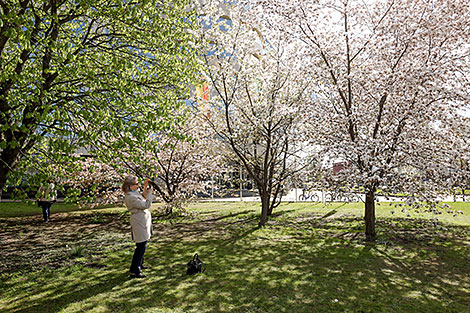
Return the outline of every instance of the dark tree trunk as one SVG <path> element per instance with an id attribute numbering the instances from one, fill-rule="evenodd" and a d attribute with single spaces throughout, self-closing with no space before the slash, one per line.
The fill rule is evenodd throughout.
<path id="1" fill-rule="evenodd" d="M 375 221 L 375 192 L 370 190 L 366 192 L 365 209 L 365 229 L 366 241 L 372 242 L 376 240 Z"/>
<path id="2" fill-rule="evenodd" d="M 273 211 L 273 207 L 269 204 L 269 201 L 268 203 L 267 216 L 271 216 Z"/>
<path id="3" fill-rule="evenodd" d="M 6 184 L 6 181 L 8 174 L 10 171 L 8 167 L 8 166 L 3 163 L 0 163 L 0 191 L 1 189 L 2 191 Z"/>
<path id="4" fill-rule="evenodd" d="M 21 151 L 19 148 L 11 149 L 7 144 L 7 146 L 4 150 L 0 152 L 0 190 L 1 190 L 5 187 L 6 183 L 6 181 L 10 172 L 17 166 L 18 161 L 20 157 Z"/>
<path id="5" fill-rule="evenodd" d="M 270 202 L 269 200 L 270 200 L 269 194 L 261 194 L 261 200 L 262 204 L 260 221 L 259 222 L 259 226 L 265 226 L 265 225 L 267 221 L 268 214 Z"/>

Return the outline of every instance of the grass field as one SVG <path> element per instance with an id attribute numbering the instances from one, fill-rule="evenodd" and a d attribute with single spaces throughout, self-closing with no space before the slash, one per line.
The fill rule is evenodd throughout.
<path id="1" fill-rule="evenodd" d="M 15 218 L 6 203 L 0 203 L 0 312 L 470 312 L 470 206 L 464 203 L 452 204 L 453 208 L 464 212 L 454 217 L 448 213 L 437 215 L 411 211 L 407 213 L 387 204 L 377 206 L 377 221 L 378 241 L 374 244 L 364 242 L 361 204 L 332 204 L 326 207 L 310 203 L 287 203 L 279 206 L 265 228 L 258 228 L 259 204 L 242 202 L 207 202 L 189 205 L 187 215 L 171 219 L 160 216 L 156 205 L 153 211 L 154 236 L 146 253 L 147 279 L 128 279 L 128 269 L 134 246 L 130 239 L 127 211 L 123 208 L 117 208 L 86 211 L 66 207 L 58 214 L 59 206 L 53 206 L 50 224 L 41 223 L 41 210 L 30 208 L 31 212 Z M 197 251 L 206 267 L 205 273 L 192 276 L 185 276 L 186 264 Z"/>
<path id="2" fill-rule="evenodd" d="M 41 207 L 37 206 L 36 202 L 30 201 L 26 203 L 22 202 L 0 202 L 0 218 L 16 217 L 37 215 L 41 215 L 42 211 Z M 89 211 L 90 209 L 86 207 L 80 207 L 77 205 L 61 202 L 57 202 L 52 205 L 51 210 L 52 213 L 62 213 L 84 211 Z"/>

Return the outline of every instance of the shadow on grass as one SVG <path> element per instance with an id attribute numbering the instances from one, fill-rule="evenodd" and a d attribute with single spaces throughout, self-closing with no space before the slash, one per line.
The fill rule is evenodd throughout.
<path id="1" fill-rule="evenodd" d="M 205 222 L 213 222 L 222 220 L 239 216 L 241 215 L 245 215 L 249 213 L 252 213 L 252 210 L 245 210 L 243 211 L 232 213 L 227 214 L 229 215 L 223 215 L 216 217 L 210 218 L 203 221 Z"/>
<path id="2" fill-rule="evenodd" d="M 271 214 L 272 215 L 268 217 L 270 218 L 285 217 L 286 217 L 291 213 L 295 212 L 295 210 L 291 209 L 289 210 L 284 210 L 275 212 Z"/>
<path id="3" fill-rule="evenodd" d="M 338 210 L 334 209 L 330 211 L 329 212 L 322 216 L 322 218 L 327 218 L 337 213 L 337 211 Z"/>
<path id="4" fill-rule="evenodd" d="M 15 312 L 19 313 L 36 312 L 59 312 L 66 308 L 72 303 L 84 301 L 92 297 L 99 297 L 100 294 L 105 296 L 113 289 L 117 288 L 129 280 L 128 274 L 124 272 L 121 273 L 103 276 L 99 277 L 96 272 L 89 275 L 82 275 L 73 283 L 63 277 L 63 281 L 55 279 L 49 287 L 47 283 L 42 288 L 41 292 L 45 294 L 43 297 L 26 297 L 19 303 L 10 310 L 6 310 L 3 312 Z M 84 310 L 87 310 L 87 305 L 85 305 Z M 50 275 L 51 279 L 55 275 Z"/>
<path id="5" fill-rule="evenodd" d="M 217 240 L 196 242 L 194 248 L 206 257 L 207 270 L 205 274 L 191 277 L 175 274 L 176 268 L 162 268 L 160 284 L 147 295 L 142 297 L 142 305 L 147 308 L 164 307 L 171 310 L 213 312 L 338 312 L 342 311 L 387 312 L 391 311 L 406 312 L 414 310 L 421 312 L 463 312 L 468 304 L 468 279 L 464 268 L 458 269 L 466 257 L 450 256 L 445 252 L 437 253 L 410 254 L 405 260 L 401 252 L 376 245 L 351 246 L 343 245 L 343 240 L 333 239 L 324 240 L 309 236 L 302 239 L 268 240 L 259 238 L 267 235 L 260 229 L 234 235 L 234 239 L 223 242 Z M 184 254 L 186 247 L 176 245 L 171 248 L 165 247 L 161 253 L 168 256 Z"/>
<path id="6" fill-rule="evenodd" d="M 95 215 L 86 214 L 82 215 L 55 215 L 49 223 L 44 223 L 33 217 L 28 217 L 0 220 L 0 273 L 12 273 L 18 271 L 33 271 L 47 267 L 60 268 L 71 264 L 69 254 L 73 246 L 83 247 L 87 255 L 91 254 L 96 258 L 103 257 L 104 250 L 119 249 L 130 243 L 129 227 L 125 217 L 119 214 L 106 214 L 97 219 Z"/>
<path id="7" fill-rule="evenodd" d="M 150 268 L 145 280 L 128 280 L 124 273 L 131 256 L 130 251 L 118 251 L 109 255 L 106 260 L 110 267 L 102 271 L 79 268 L 77 272 L 60 269 L 35 283 L 27 284 L 38 273 L 24 274 L 20 278 L 9 277 L 3 285 L 5 301 L 14 301 L 13 306 L 5 306 L 4 312 L 71 312 L 92 310 L 111 312 L 381 312 L 465 312 L 470 305 L 469 252 L 469 227 L 447 226 L 438 229 L 429 221 L 401 219 L 378 219 L 379 241 L 375 244 L 364 243 L 362 232 L 362 218 L 348 217 L 324 219 L 321 215 L 307 215 L 290 219 L 271 219 L 267 227 L 256 228 L 257 220 L 238 214 L 189 224 L 158 225 L 157 237 L 150 243 L 145 259 Z M 185 276 L 185 265 L 196 251 L 207 267 L 206 273 L 193 276 Z"/>
<path id="8" fill-rule="evenodd" d="M 428 249 L 416 249 L 423 241 L 411 246 L 398 239 L 394 244 L 367 244 L 360 240 L 351 240 L 345 237 L 323 237 L 331 232 L 330 226 L 318 220 L 312 230 L 310 221 L 285 226 L 278 230 L 274 227 L 254 228 L 248 224 L 239 228 L 222 228 L 230 235 L 225 239 L 198 239 L 189 243 L 177 242 L 162 247 L 158 253 L 171 263 L 180 265 L 172 267 L 160 267 L 158 287 L 151 290 L 150 294 L 142 295 L 142 308 L 150 310 L 157 308 L 187 312 L 338 312 L 346 311 L 361 312 L 407 312 L 411 311 L 426 312 L 464 312 L 470 304 L 469 298 L 470 282 L 466 274 L 469 269 L 467 252 L 462 254 L 459 240 L 454 240 L 430 227 L 420 231 L 429 234 Z M 208 269 L 204 275 L 187 277 L 183 276 L 185 260 L 195 251 L 199 252 Z M 363 237 L 354 229 L 357 218 L 341 218 L 339 223 L 353 228 L 350 234 Z M 447 244 L 445 248 L 434 243 L 442 238 L 446 239 Z M 393 232 L 384 234 L 392 238 L 397 234 Z"/>

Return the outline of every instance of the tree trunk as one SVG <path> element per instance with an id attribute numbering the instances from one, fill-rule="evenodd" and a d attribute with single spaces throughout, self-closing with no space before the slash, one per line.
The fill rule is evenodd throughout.
<path id="1" fill-rule="evenodd" d="M 168 215 L 172 214 L 173 212 L 173 207 L 168 203 L 166 203 L 165 214 Z"/>
<path id="2" fill-rule="evenodd" d="M 259 226 L 265 226 L 265 225 L 267 221 L 269 206 L 269 195 L 264 194 L 260 194 L 261 198 L 262 204 L 260 221 L 259 222 Z"/>
<path id="3" fill-rule="evenodd" d="M 366 241 L 372 242 L 376 240 L 375 221 L 375 192 L 370 190 L 366 192 L 365 211 L 365 229 Z"/>
<path id="4" fill-rule="evenodd" d="M 2 191 L 6 184 L 6 181 L 8 174 L 10 171 L 7 165 L 0 163 L 0 191 L 1 189 Z"/>
<path id="5" fill-rule="evenodd" d="M 267 215 L 267 216 L 271 216 L 273 211 L 273 207 L 270 205 L 269 200 L 267 206 L 268 204 Z"/>
<path id="6" fill-rule="evenodd" d="M 5 187 L 7 178 L 11 170 L 15 168 L 18 162 L 20 155 L 21 150 L 17 148 L 13 149 L 7 146 L 4 150 L 0 152 L 0 190 L 1 190 Z"/>

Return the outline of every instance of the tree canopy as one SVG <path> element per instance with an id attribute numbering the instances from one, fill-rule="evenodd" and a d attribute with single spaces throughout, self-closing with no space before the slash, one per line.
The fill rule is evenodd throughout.
<path id="1" fill-rule="evenodd" d="M 420 195 L 432 200 L 445 190 L 450 167 L 449 159 L 457 148 L 453 137 L 462 117 L 458 111 L 469 103 L 469 84 L 470 10 L 468 1 L 427 1 L 387 0 L 370 2 L 341 0 L 293 1 L 267 0 L 250 5 L 251 19 L 271 30 L 265 34 L 273 39 L 283 35 L 290 40 L 289 45 L 301 42 L 301 47 L 294 52 L 303 65 L 305 79 L 314 78 L 312 93 L 314 97 L 310 107 L 311 141 L 324 148 L 326 157 L 344 160 L 348 166 L 334 183 L 341 186 L 349 186 L 366 194 L 366 235 L 369 240 L 375 240 L 374 203 L 376 190 L 390 194 L 404 192 L 411 196 Z M 330 168 L 327 174 L 331 179 L 333 174 Z"/>
<path id="2" fill-rule="evenodd" d="M 203 57 L 206 64 L 207 79 L 212 90 L 207 117 L 222 141 L 229 147 L 254 182 L 260 195 L 262 206 L 259 225 L 265 226 L 268 217 L 279 204 L 289 180 L 305 165 L 301 156 L 303 136 L 303 127 L 306 106 L 302 106 L 308 97 L 307 92 L 311 79 L 303 80 L 299 70 L 301 66 L 297 59 L 291 57 L 294 47 L 288 47 L 283 39 L 267 41 L 261 29 L 257 29 L 245 15 L 244 7 L 234 6 L 230 8 L 230 16 L 221 16 L 220 7 L 207 5 L 204 9 L 205 24 L 212 27 L 203 30 L 201 35 L 207 43 L 207 52 Z"/>
<path id="3" fill-rule="evenodd" d="M 121 150 L 143 145 L 153 134 L 172 124 L 171 108 L 178 106 L 188 95 L 190 85 L 194 83 L 198 68 L 195 43 L 190 30 L 195 27 L 194 12 L 188 9 L 188 1 L 154 1 L 60 0 L 42 1 L 38 0 L 8 1 L 0 0 L 0 188 L 4 187 L 8 176 L 12 179 L 24 169 L 31 170 L 31 165 L 39 173 L 47 168 L 44 164 L 69 161 L 78 146 L 96 155 L 106 156 L 110 159 Z M 139 159 L 138 155 L 130 154 L 131 158 Z"/>

